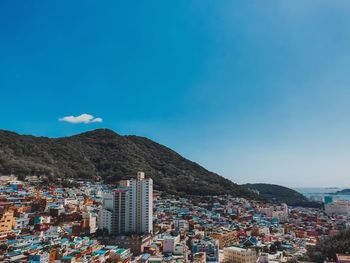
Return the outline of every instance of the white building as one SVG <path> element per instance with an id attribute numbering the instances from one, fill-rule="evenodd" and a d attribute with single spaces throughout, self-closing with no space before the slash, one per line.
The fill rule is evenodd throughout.
<path id="1" fill-rule="evenodd" d="M 129 188 L 130 190 L 130 201 L 129 199 L 130 213 L 129 219 L 130 227 L 130 232 L 141 233 L 149 233 L 153 231 L 153 180 L 150 178 L 145 178 L 145 177 L 143 172 L 138 172 L 137 179 L 131 179 Z"/>
<path id="2" fill-rule="evenodd" d="M 64 205 L 78 205 L 78 200 L 75 198 L 65 198 L 64 201 Z"/>
<path id="3" fill-rule="evenodd" d="M 97 228 L 97 217 L 95 213 L 88 212 L 84 212 L 83 211 L 82 216 L 83 219 L 88 221 L 89 225 L 89 233 L 91 234 L 96 232 Z"/>
<path id="4" fill-rule="evenodd" d="M 97 217 L 95 214 L 94 216 L 90 216 L 89 221 L 90 232 L 91 234 L 96 233 L 97 229 Z"/>
<path id="5" fill-rule="evenodd" d="M 328 215 L 349 215 L 350 213 L 350 202 L 344 201 L 340 201 L 340 200 L 332 203 L 326 204 L 325 205 L 325 213 Z"/>
<path id="6" fill-rule="evenodd" d="M 112 211 L 108 210 L 109 209 L 101 208 L 98 215 L 98 225 L 99 229 L 104 230 L 106 230 L 110 235 L 112 232 Z"/>
<path id="7" fill-rule="evenodd" d="M 22 217 L 15 218 L 15 222 L 14 229 L 17 230 L 22 229 L 28 227 L 30 220 L 27 213 L 21 216 Z"/>
<path id="8" fill-rule="evenodd" d="M 129 215 L 129 188 L 119 188 L 103 195 L 103 208 L 99 212 L 99 228 L 107 230 L 109 234 L 118 234 L 125 233 L 129 232 L 129 225 L 128 221 Z"/>
<path id="9" fill-rule="evenodd" d="M 103 195 L 103 207 L 99 213 L 99 222 L 98 224 L 100 229 L 106 229 L 109 234 L 134 233 L 149 233 L 153 231 L 153 181 L 149 178 L 145 178 L 143 172 L 139 172 L 137 178 L 129 181 L 123 181 L 123 187 L 121 187 Z"/>
<path id="10" fill-rule="evenodd" d="M 181 219 L 177 219 L 174 221 L 174 225 L 177 231 L 178 230 L 183 229 L 187 231 L 189 230 L 189 224 L 187 220 Z"/>
<path id="11" fill-rule="evenodd" d="M 260 253 L 260 254 L 256 262 L 257 263 L 269 263 L 270 259 L 269 261 L 269 254 L 267 253 Z"/>

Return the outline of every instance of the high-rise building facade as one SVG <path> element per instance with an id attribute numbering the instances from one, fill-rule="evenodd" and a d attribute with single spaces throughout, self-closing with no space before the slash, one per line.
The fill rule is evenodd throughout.
<path id="1" fill-rule="evenodd" d="M 123 181 L 121 186 L 123 186 L 108 193 L 103 196 L 104 201 L 103 206 L 99 213 L 99 228 L 107 230 L 109 234 L 116 235 L 126 233 L 151 233 L 153 230 L 153 180 L 145 177 L 143 172 L 139 172 L 136 179 L 132 179 L 129 181 Z"/>
<path id="2" fill-rule="evenodd" d="M 109 234 L 116 235 L 114 234 L 127 233 L 128 231 L 128 210 L 129 192 L 127 188 L 119 188 L 114 190 L 103 195 L 103 208 L 99 212 L 99 228 L 107 230 Z"/>
<path id="3" fill-rule="evenodd" d="M 153 187 L 153 183 L 152 179 L 145 177 L 143 172 L 138 172 L 137 179 L 130 179 L 130 216 L 129 220 L 130 224 L 130 232 L 141 233 L 149 233 L 153 231 Z"/>

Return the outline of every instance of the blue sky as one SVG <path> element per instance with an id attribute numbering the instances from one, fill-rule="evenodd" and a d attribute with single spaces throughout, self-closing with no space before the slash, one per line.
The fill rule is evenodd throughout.
<path id="1" fill-rule="evenodd" d="M 151 1 L 1 1 L 0 6 L 0 85 L 1 97 L 0 110 L 1 128 L 21 133 L 55 137 L 65 136 L 92 129 L 106 127 L 122 134 L 133 134 L 146 136 L 170 147 L 192 160 L 238 183 L 253 182 L 267 182 L 293 186 L 349 186 L 350 162 L 350 102 L 350 3 L 346 1 L 216 1 L 160 0 Z M 78 116 L 85 113 L 104 120 L 87 123 L 73 124 L 58 119 L 70 116 Z"/>

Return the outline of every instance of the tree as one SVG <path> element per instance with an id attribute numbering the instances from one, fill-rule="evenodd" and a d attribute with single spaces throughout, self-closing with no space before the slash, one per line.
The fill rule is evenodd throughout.
<path id="1" fill-rule="evenodd" d="M 314 247 L 310 247 L 309 246 L 307 255 L 308 255 L 311 261 L 316 262 L 324 262 L 326 259 L 336 261 L 336 254 L 338 253 L 342 253 L 346 254 L 350 253 L 350 230 L 345 230 L 347 231 L 343 231 L 336 235 L 326 240 L 319 241 Z"/>

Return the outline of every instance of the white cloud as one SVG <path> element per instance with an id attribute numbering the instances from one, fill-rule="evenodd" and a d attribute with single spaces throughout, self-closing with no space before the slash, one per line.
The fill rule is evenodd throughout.
<path id="1" fill-rule="evenodd" d="M 59 121 L 61 121 L 76 124 L 82 123 L 86 124 L 93 123 L 99 123 L 103 122 L 103 119 L 99 117 L 96 118 L 92 115 L 84 113 L 78 116 L 67 116 L 60 118 L 59 117 Z"/>
<path id="2" fill-rule="evenodd" d="M 99 118 L 94 118 L 91 122 L 95 123 L 99 123 L 103 122 L 103 119 L 98 117 Z"/>

